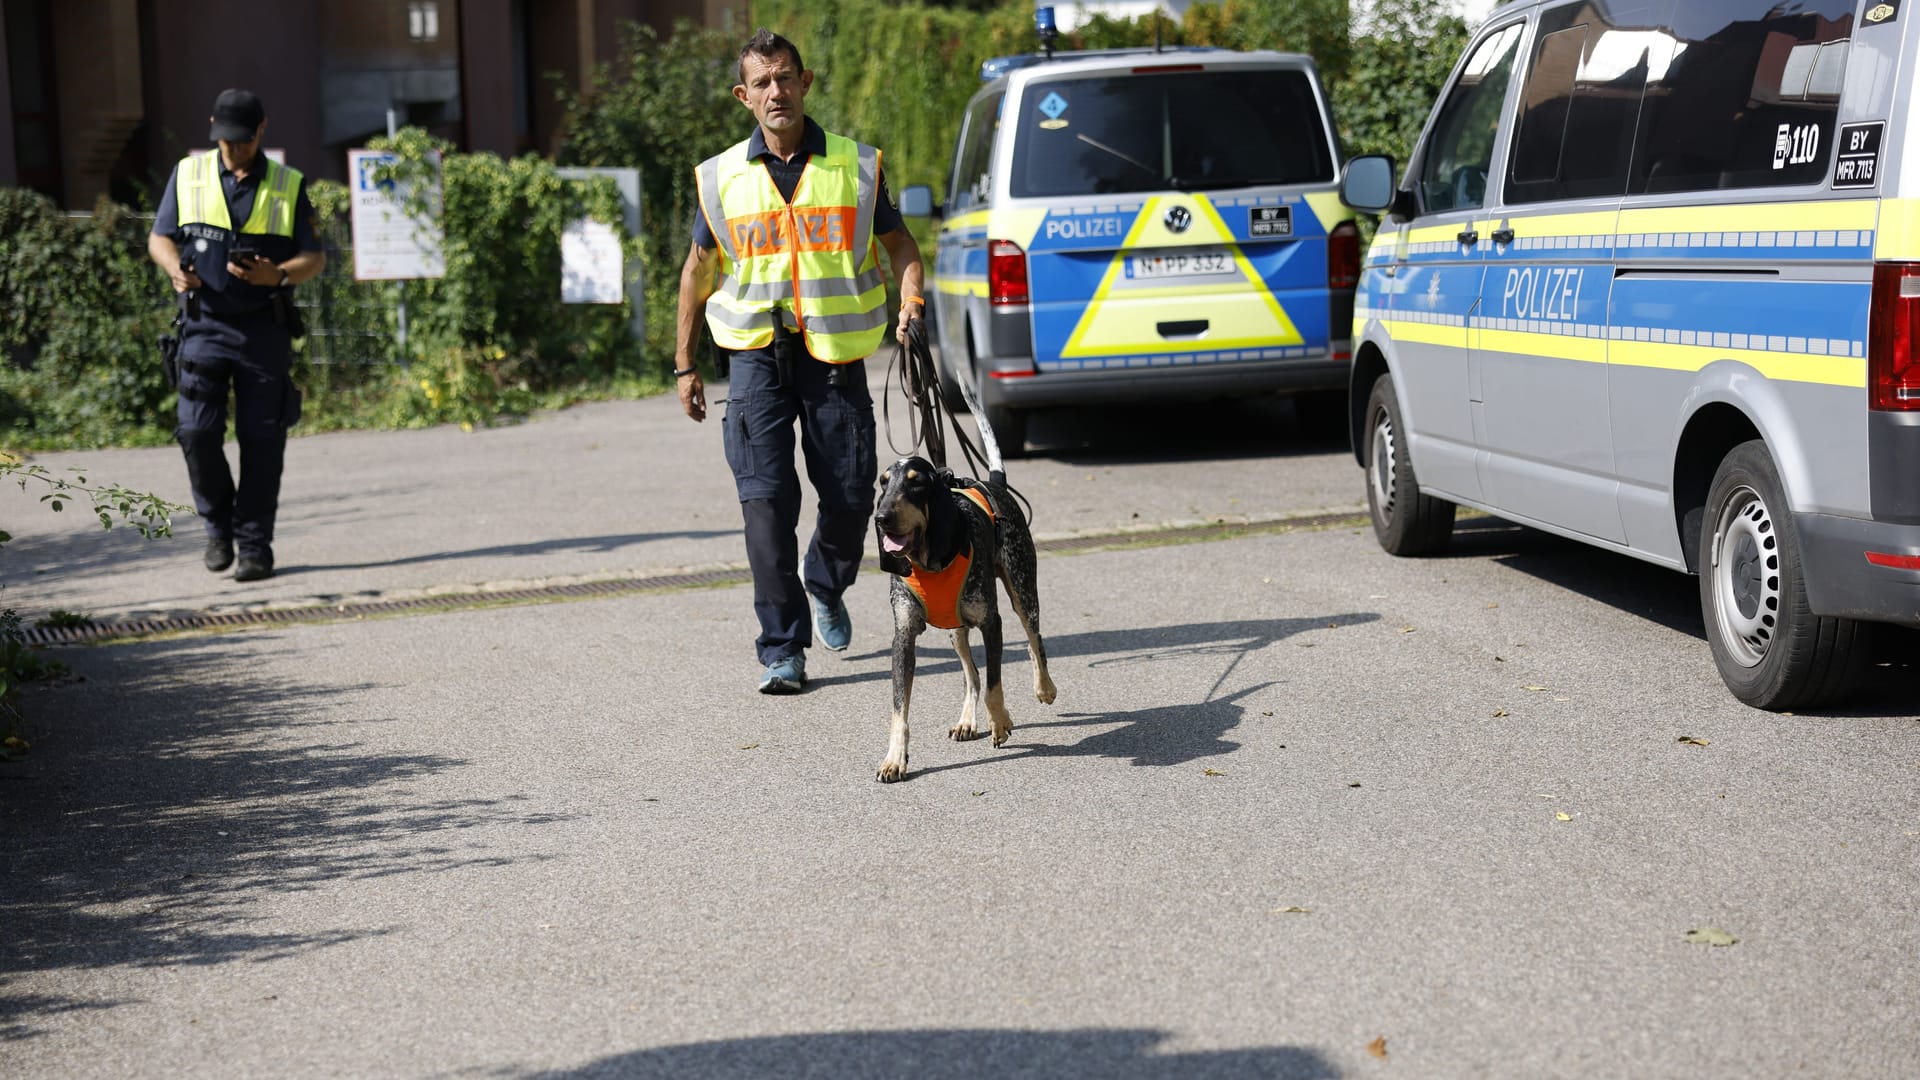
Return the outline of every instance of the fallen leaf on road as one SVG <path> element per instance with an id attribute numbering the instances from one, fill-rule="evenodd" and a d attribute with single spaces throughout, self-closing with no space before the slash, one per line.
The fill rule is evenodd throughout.
<path id="1" fill-rule="evenodd" d="M 1263 577 L 1261 582 L 1269 584 L 1273 581 L 1271 577 Z"/>
<path id="2" fill-rule="evenodd" d="M 1204 771 L 1204 775 L 1211 777 L 1225 776 L 1224 772 L 1210 768 L 1206 768 Z"/>
<path id="3" fill-rule="evenodd" d="M 1730 946 L 1736 943 L 1739 939 L 1719 928 L 1710 927 L 1692 929 L 1686 932 L 1684 938 L 1688 943 L 1705 944 L 1718 947 Z"/>
<path id="4" fill-rule="evenodd" d="M 1682 736 L 1677 739 L 1678 743 L 1704 747 L 1710 745 L 1709 740 L 1690 736 Z"/>
<path id="5" fill-rule="evenodd" d="M 1563 822 L 1571 821 L 1572 819 L 1570 815 L 1564 812 L 1556 812 L 1556 820 Z"/>
<path id="6" fill-rule="evenodd" d="M 980 791 L 975 791 L 971 793 L 973 797 L 978 797 L 982 796 L 987 793 L 984 789 Z"/>
<path id="7" fill-rule="evenodd" d="M 1362 786 L 1360 782 L 1350 782 L 1347 786 L 1350 788 L 1359 788 Z"/>
<path id="8" fill-rule="evenodd" d="M 1508 710 L 1501 708 L 1494 711 L 1492 715 L 1496 718 L 1505 717 L 1510 715 Z"/>
<path id="9" fill-rule="evenodd" d="M 1528 684 L 1530 685 L 1524 685 L 1520 688 L 1529 692 L 1543 692 L 1549 689 L 1545 686 Z"/>
<path id="10" fill-rule="evenodd" d="M 1270 717 L 1273 715 L 1272 711 L 1263 711 L 1262 714 L 1263 716 Z"/>
<path id="11" fill-rule="evenodd" d="M 1400 628 L 1400 632 L 1404 634 L 1415 632 L 1415 627 L 1409 625 Z"/>
<path id="12" fill-rule="evenodd" d="M 1496 609 L 1499 605 L 1496 603 L 1490 602 L 1486 604 L 1486 609 Z"/>
<path id="13" fill-rule="evenodd" d="M 1307 914 L 1310 913 L 1310 909 L 1298 906 L 1287 906 L 1273 909 L 1273 913 Z"/>
<path id="14" fill-rule="evenodd" d="M 1367 1045 L 1367 1052 L 1377 1058 L 1384 1059 L 1388 1057 L 1386 1046 L 1386 1039 L 1381 1035 Z"/>
<path id="15" fill-rule="evenodd" d="M 745 744 L 739 744 L 739 750 L 749 750 L 757 748 L 760 744 L 756 743 L 743 743 Z"/>

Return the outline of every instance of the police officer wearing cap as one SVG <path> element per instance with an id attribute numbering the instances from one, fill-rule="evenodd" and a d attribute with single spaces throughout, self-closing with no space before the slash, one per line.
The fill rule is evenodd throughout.
<path id="1" fill-rule="evenodd" d="M 753 113 L 758 125 L 749 138 L 701 164 L 696 171 L 700 205 L 680 285 L 675 376 L 684 410 L 696 422 L 707 415 L 703 383 L 693 358 L 702 316 L 718 347 L 730 353 L 730 380 L 721 436 L 742 509 L 760 633 L 756 641 L 763 693 L 797 693 L 806 680 L 804 651 L 816 630 L 826 649 L 845 650 L 852 626 L 842 595 L 853 582 L 865 548 L 877 474 L 874 416 L 864 361 L 885 337 L 887 292 L 877 253 L 884 247 L 903 298 L 898 340 L 923 310 L 921 253 L 885 189 L 880 151 L 826 131 L 804 114 L 803 101 L 814 79 L 792 42 L 763 28 L 741 49 L 735 97 Z M 802 496 L 793 456 L 796 419 L 809 478 L 818 496 L 818 514 L 802 575 L 796 538 Z"/>
<path id="2" fill-rule="evenodd" d="M 210 122 L 215 148 L 180 160 L 165 188 L 148 242 L 150 258 L 168 274 L 187 314 L 180 333 L 177 440 L 183 448 L 196 505 L 209 537 L 203 562 L 209 571 L 223 572 L 238 558 L 235 581 L 270 578 L 274 565 L 272 545 L 287 429 L 298 419 L 300 399 L 290 377 L 292 339 L 298 323 L 290 288 L 321 273 L 326 262 L 301 172 L 270 160 L 260 149 L 267 118 L 261 100 L 249 90 L 229 89 L 217 96 Z M 223 448 L 229 391 L 234 399 L 241 474 L 236 488 Z"/>

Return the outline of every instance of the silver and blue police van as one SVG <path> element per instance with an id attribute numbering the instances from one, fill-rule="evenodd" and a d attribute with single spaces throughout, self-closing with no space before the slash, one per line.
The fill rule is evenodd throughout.
<path id="1" fill-rule="evenodd" d="M 902 191 L 902 212 L 939 218 L 929 291 L 942 380 L 952 401 L 960 379 L 972 379 L 1003 452 L 1019 453 L 1025 437 L 1027 412 L 1035 408 L 1293 391 L 1321 391 L 1338 417 L 1350 368 L 1348 332 L 1361 252 L 1355 214 L 1338 198 L 1339 150 L 1326 94 L 1311 58 L 1290 54 L 1181 48 L 1000 57 L 983 64 L 983 86 L 966 107 L 942 207 L 923 184 Z"/>
<path id="2" fill-rule="evenodd" d="M 1397 185 L 1389 159 L 1355 158 L 1342 178 L 1348 205 L 1384 215 L 1365 258 L 1355 316 L 1350 426 L 1379 543 L 1395 555 L 1432 553 L 1446 546 L 1459 505 L 1697 575 L 1706 633 L 1717 668 L 1736 698 L 1776 710 L 1833 701 L 1847 690 L 1872 623 L 1920 625 L 1920 119 L 1914 116 L 1920 4 L 1867 0 L 1530 0 L 1500 6 L 1472 36 Z"/>

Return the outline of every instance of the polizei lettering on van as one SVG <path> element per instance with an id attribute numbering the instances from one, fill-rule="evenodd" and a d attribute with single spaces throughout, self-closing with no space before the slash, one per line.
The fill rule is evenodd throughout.
<path id="1" fill-rule="evenodd" d="M 1560 321 L 1575 320 L 1579 302 L 1579 295 L 1585 272 L 1583 268 L 1561 267 L 1521 267 L 1508 269 L 1504 286 L 1502 315 L 1508 318 Z"/>
<path id="2" fill-rule="evenodd" d="M 1047 240 L 1075 240 L 1120 239 L 1124 234 L 1124 219 L 1117 217 L 1078 217 L 1072 218 L 1048 219 L 1044 224 L 1044 234 Z"/>

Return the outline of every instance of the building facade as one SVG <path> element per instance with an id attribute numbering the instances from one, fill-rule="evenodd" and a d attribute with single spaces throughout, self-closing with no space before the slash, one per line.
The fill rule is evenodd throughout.
<path id="1" fill-rule="evenodd" d="M 345 179 L 346 151 L 395 126 L 421 126 L 467 150 L 512 154 L 555 149 L 564 115 L 555 90 L 585 87 L 596 65 L 616 60 L 624 22 L 646 22 L 665 35 L 679 19 L 726 27 L 745 19 L 747 5 L 706 0 L 274 0 L 4 0 L 0 32 L 0 184 L 34 188 L 73 210 L 90 209 L 100 197 L 150 207 L 175 160 L 205 145 L 211 102 L 226 87 L 247 87 L 261 96 L 269 115 L 265 143 L 312 177 Z"/>

